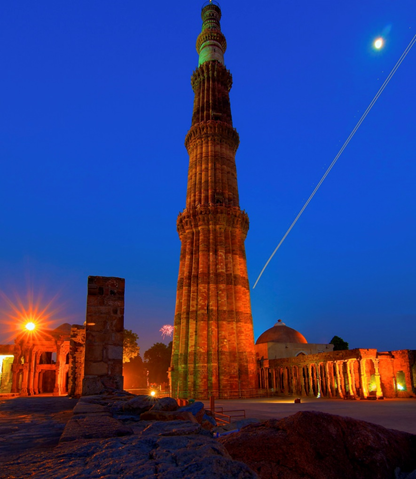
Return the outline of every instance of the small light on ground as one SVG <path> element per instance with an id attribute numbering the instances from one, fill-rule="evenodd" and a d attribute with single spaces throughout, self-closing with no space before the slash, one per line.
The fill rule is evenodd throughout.
<path id="1" fill-rule="evenodd" d="M 156 392 L 155 391 L 151 391 L 150 394 L 153 398 L 156 394 Z"/>

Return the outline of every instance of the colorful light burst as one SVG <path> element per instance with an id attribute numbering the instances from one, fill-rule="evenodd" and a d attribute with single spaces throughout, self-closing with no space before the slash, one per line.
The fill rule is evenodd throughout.
<path id="1" fill-rule="evenodd" d="M 162 334 L 163 339 L 165 339 L 167 337 L 171 337 L 173 333 L 174 329 L 173 325 L 170 325 L 169 324 L 162 326 L 163 327 L 159 330 Z"/>
<path id="2" fill-rule="evenodd" d="M 56 297 L 49 301 L 45 301 L 42 294 L 35 294 L 32 288 L 28 290 L 24 299 L 20 298 L 16 293 L 14 300 L 10 299 L 5 293 L 0 291 L 0 299 L 7 307 L 1 311 L 3 317 L 0 322 L 3 323 L 1 331 L 9 336 L 4 339 L 9 342 L 14 340 L 17 335 L 29 335 L 34 338 L 46 334 L 45 330 L 53 328 L 57 321 L 66 322 L 59 313 L 63 307 L 54 305 Z"/>

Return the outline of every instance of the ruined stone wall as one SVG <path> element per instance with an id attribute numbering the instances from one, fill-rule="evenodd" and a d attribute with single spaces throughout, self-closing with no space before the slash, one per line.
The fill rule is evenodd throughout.
<path id="1" fill-rule="evenodd" d="M 325 352 L 332 352 L 334 347 L 332 344 L 298 343 L 287 343 L 270 342 L 266 343 L 255 344 L 256 358 L 260 360 L 262 356 L 266 359 L 286 358 L 295 357 L 300 354 L 309 355 L 319 354 Z"/>
<path id="2" fill-rule="evenodd" d="M 293 395 L 306 396 L 373 399 L 378 398 L 415 397 L 416 361 L 416 351 L 404 350 L 378 353 L 376 349 L 356 349 L 350 350 L 299 356 L 292 358 L 283 358 L 258 361 L 258 375 L 260 386 L 260 394 Z"/>
<path id="3" fill-rule="evenodd" d="M 124 307 L 125 280 L 121 278 L 111 277 L 89 276 L 88 281 L 88 288 L 86 322 L 85 361 L 82 396 L 102 393 L 107 388 L 123 389 L 122 363 L 123 355 Z"/>
<path id="4" fill-rule="evenodd" d="M 414 362 L 415 352 L 410 350 L 399 350 L 379 354 L 379 360 L 380 372 L 382 380 L 383 391 L 386 397 L 401 397 L 403 398 L 414 397 L 415 393 L 414 372 L 413 368 Z"/>
<path id="5" fill-rule="evenodd" d="M 85 349 L 85 326 L 74 325 L 71 327 L 70 346 L 70 361 L 69 366 L 68 389 L 68 393 L 70 397 L 80 397 L 82 393 L 82 382 L 84 375 Z"/>
<path id="6" fill-rule="evenodd" d="M 331 352 L 314 354 L 297 356 L 297 357 L 288 358 L 270 359 L 268 363 L 270 367 L 306 366 L 312 363 L 320 363 L 328 361 L 339 361 L 351 359 L 358 359 L 361 357 L 375 357 L 377 352 L 376 350 L 360 349 L 355 349 L 351 350 L 333 351 Z"/>
<path id="7" fill-rule="evenodd" d="M 12 366 L 14 359 L 14 345 L 0 345 L 0 394 L 6 394 L 11 392 L 12 388 Z"/>

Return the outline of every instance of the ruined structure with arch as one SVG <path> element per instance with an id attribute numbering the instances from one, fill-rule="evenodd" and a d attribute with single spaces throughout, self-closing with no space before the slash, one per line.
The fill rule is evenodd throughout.
<path id="1" fill-rule="evenodd" d="M 107 388 L 123 389 L 122 362 L 123 355 L 124 301 L 125 279 L 113 277 L 89 276 L 88 281 L 86 320 L 84 325 L 71 325 L 66 323 L 53 330 L 41 328 L 20 332 L 17 336 L 13 345 L 0 345 L 0 394 L 14 394 L 22 396 L 31 396 L 43 394 L 66 395 L 77 397 L 84 395 L 98 394 Z"/>
<path id="2" fill-rule="evenodd" d="M 299 353 L 298 349 L 307 349 L 306 339 L 298 332 L 290 328 L 291 332 L 282 333 L 277 326 L 279 334 L 267 335 L 268 342 L 257 342 L 256 347 L 259 394 L 269 396 L 324 397 L 328 398 L 355 399 L 408 398 L 416 396 L 416 351 L 406 350 L 379 352 L 375 349 L 358 349 L 339 351 L 318 352 L 314 354 Z M 286 357 L 272 356 L 275 351 L 286 351 Z M 293 343 L 285 342 L 289 337 Z M 326 345 L 312 345 L 322 347 Z M 287 351 L 291 351 L 291 358 Z"/>
<path id="3" fill-rule="evenodd" d="M 66 395 L 68 391 L 69 354 L 71 325 L 66 323 L 53 330 L 39 330 L 34 334 L 30 332 L 18 334 L 13 345 L 0 346 L 0 394 L 12 393 L 23 396 L 43 394 Z"/>

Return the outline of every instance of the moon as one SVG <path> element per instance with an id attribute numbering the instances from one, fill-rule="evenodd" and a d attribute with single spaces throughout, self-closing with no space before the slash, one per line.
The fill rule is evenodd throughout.
<path id="1" fill-rule="evenodd" d="M 374 41 L 374 47 L 379 50 L 380 49 L 384 46 L 384 39 L 380 37 L 378 38 Z"/>

